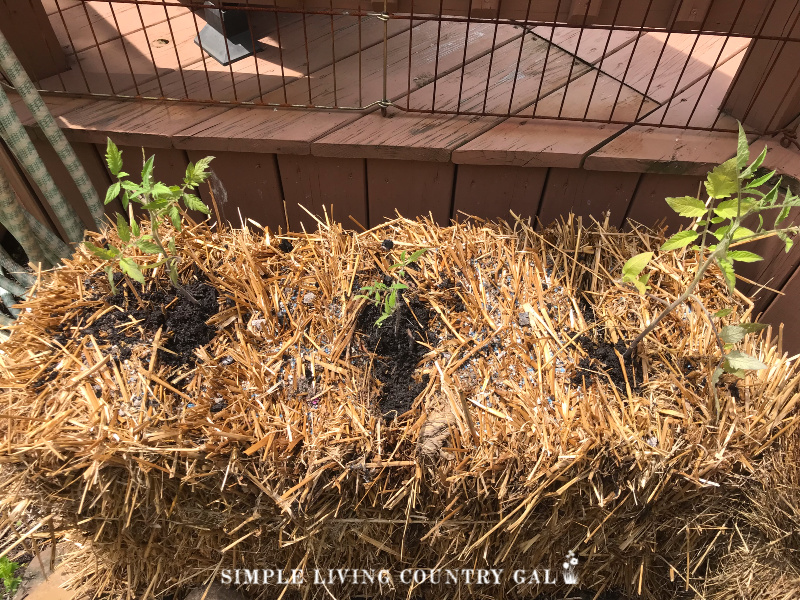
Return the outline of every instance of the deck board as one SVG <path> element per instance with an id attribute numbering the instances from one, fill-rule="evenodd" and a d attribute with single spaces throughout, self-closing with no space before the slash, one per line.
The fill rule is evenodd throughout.
<path id="1" fill-rule="evenodd" d="M 462 85 L 460 69 L 438 79 L 436 87 L 436 107 L 447 110 L 506 112 L 509 106 L 515 113 L 532 105 L 539 95 L 545 96 L 563 86 L 571 76 L 574 81 L 591 70 L 585 62 L 575 60 L 572 55 L 554 46 L 547 53 L 548 41 L 536 35 L 528 34 L 522 48 L 522 60 L 518 63 L 521 47 L 513 41 L 497 49 L 492 56 L 483 56 L 465 66 Z M 388 121 L 377 114 L 369 114 L 313 143 L 312 152 L 319 155 L 356 156 L 415 159 L 446 161 L 453 150 L 499 123 L 502 119 L 496 117 L 428 116 L 407 113 L 394 115 Z M 411 93 L 409 101 L 413 108 L 428 109 L 434 106 L 433 85 L 429 84 Z M 559 103 L 552 99 L 542 106 L 543 113 L 552 112 Z M 577 85 L 574 94 L 577 98 L 584 86 Z"/>
<path id="2" fill-rule="evenodd" d="M 120 4 L 96 1 L 90 1 L 50 14 L 50 20 L 60 44 L 71 51 L 79 52 L 93 46 L 129 35 L 144 28 L 148 28 L 166 21 L 168 15 L 173 18 L 191 11 L 183 6 L 163 6 L 147 4 L 138 5 L 130 4 Z"/>
<path id="3" fill-rule="evenodd" d="M 285 109 L 269 110 L 254 109 L 245 111 L 239 110 L 210 119 L 182 132 L 178 146 L 187 147 L 197 144 L 224 144 L 223 148 L 229 148 L 232 140 L 247 147 L 249 151 L 288 152 L 296 154 L 308 154 L 311 142 L 328 132 L 359 119 L 362 113 L 344 112 L 316 112 L 311 119 L 308 113 Z M 394 100 L 407 92 L 408 72 L 408 40 L 421 50 L 414 55 L 412 46 L 411 81 L 428 81 L 435 68 L 436 53 L 427 51 L 431 46 L 432 36 L 439 34 L 430 23 L 422 23 L 414 27 L 414 33 L 404 32 L 390 39 L 389 63 L 397 68 L 391 70 L 387 88 Z M 452 72 L 462 62 L 465 25 L 457 23 L 445 23 L 442 28 L 442 50 L 439 54 L 439 73 Z M 367 48 L 362 54 L 362 92 L 380 91 L 382 83 L 382 47 Z M 333 101 L 332 69 L 325 69 L 312 79 L 312 97 L 323 102 Z M 487 35 L 476 35 L 467 47 L 467 61 L 485 54 L 491 47 L 490 26 L 477 27 L 473 24 L 473 31 Z M 349 82 L 357 68 L 357 56 L 337 62 L 337 72 Z M 307 84 L 304 80 L 288 84 L 287 89 L 292 98 L 307 92 Z M 355 99 L 358 87 L 352 87 L 344 91 L 339 104 Z M 282 90 L 266 96 L 264 101 L 280 101 Z M 515 35 L 509 27 L 500 37 Z"/>

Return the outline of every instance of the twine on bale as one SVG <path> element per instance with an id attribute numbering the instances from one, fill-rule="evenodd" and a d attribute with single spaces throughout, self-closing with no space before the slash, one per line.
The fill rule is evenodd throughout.
<path id="1" fill-rule="evenodd" d="M 569 589 L 568 585 L 543 589 L 509 579 L 514 569 L 559 568 L 569 550 L 580 558 L 580 587 L 596 594 L 615 589 L 650 600 L 687 597 L 726 559 L 733 498 L 748 503 L 746 489 L 766 467 L 770 449 L 797 429 L 800 373 L 771 331 L 746 337 L 742 348 L 769 366 L 740 380 L 725 379 L 714 392 L 708 383 L 720 357 L 715 332 L 706 315 L 692 303 L 678 307 L 639 346 L 640 363 L 623 362 L 624 345 L 685 288 L 699 259 L 690 252 L 662 254 L 654 264 L 650 298 L 618 284 L 617 277 L 629 256 L 658 247 L 663 237 L 642 227 L 624 234 L 597 222 L 585 227 L 572 217 L 540 234 L 522 219 L 496 225 L 471 220 L 448 227 L 399 218 L 357 235 L 325 220 L 315 233 L 284 235 L 190 225 L 179 234 L 182 283 L 214 287 L 218 309 L 207 320 L 212 337 L 187 360 L 166 320 L 154 325 L 141 309 L 159 286 L 171 293 L 165 275 L 110 302 L 99 260 L 82 248 L 57 271 L 44 277 L 0 355 L 0 481 L 4 516 L 24 500 L 81 539 L 96 560 L 84 561 L 74 584 L 84 592 L 153 598 L 215 578 L 225 568 L 325 569 L 504 568 L 504 581 L 494 588 L 426 586 L 411 591 L 399 581 L 368 592 L 403 597 L 416 592 L 432 598 L 519 596 Z M 409 270 L 402 319 L 389 319 L 376 334 L 359 289 L 387 276 L 400 251 L 428 250 Z M 720 325 L 747 321 L 753 306 L 743 296 L 729 297 L 721 273 L 712 267 L 694 293 L 710 314 L 732 308 Z M 363 596 L 365 587 L 347 584 L 286 588 L 284 597 Z M 391 377 L 406 354 L 390 362 L 380 340 L 392 336 L 414 355 L 404 386 Z M 406 407 L 386 397 L 388 391 L 417 391 Z M 276 588 L 250 586 L 256 598 L 273 598 Z M 165 315 L 181 301 L 165 296 Z M 113 327 L 97 328 L 117 314 Z"/>

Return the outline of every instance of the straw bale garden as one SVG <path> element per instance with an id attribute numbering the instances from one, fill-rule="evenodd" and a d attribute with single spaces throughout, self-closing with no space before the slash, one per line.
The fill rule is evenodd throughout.
<path id="1" fill-rule="evenodd" d="M 198 161 L 178 187 L 158 183 L 158 165 L 149 161 L 141 178 L 120 174 L 124 160 L 109 143 L 109 167 L 120 179 L 108 196 L 124 196 L 130 211 L 80 245 L 54 269 L 35 272 L 0 354 L 0 534 L 6 561 L 65 537 L 75 542 L 71 587 L 97 598 L 183 598 L 189 588 L 219 581 L 236 586 L 236 569 L 257 569 L 270 582 L 237 581 L 250 598 L 578 598 L 582 599 L 799 598 L 800 587 L 800 439 L 797 432 L 800 373 L 774 329 L 755 324 L 751 302 L 732 288 L 736 262 L 756 260 L 743 244 L 753 236 L 775 234 L 790 244 L 796 231 L 770 216 L 798 204 L 794 194 L 772 184 L 743 144 L 735 158 L 711 172 L 701 197 L 668 199 L 687 226 L 671 238 L 638 225 L 626 232 L 569 216 L 546 229 L 514 216 L 496 224 L 469 218 L 446 227 L 401 217 L 358 233 L 318 215 L 313 233 L 225 227 L 193 194 L 214 162 Z M 278 582 L 301 572 L 304 581 Z"/>

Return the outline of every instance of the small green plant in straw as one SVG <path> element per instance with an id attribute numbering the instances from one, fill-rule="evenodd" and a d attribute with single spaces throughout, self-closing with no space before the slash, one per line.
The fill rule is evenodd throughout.
<path id="1" fill-rule="evenodd" d="M 375 323 L 375 327 L 380 327 L 384 321 L 391 317 L 394 313 L 399 295 L 402 290 L 408 289 L 408 286 L 398 281 L 393 281 L 392 284 L 387 286 L 384 282 L 378 281 L 369 286 L 365 286 L 360 289 L 367 294 L 360 294 L 355 298 L 364 298 L 382 308 L 382 313 Z M 426 251 L 426 249 L 421 249 L 408 254 L 404 250 L 401 254 L 399 261 L 390 267 L 390 271 L 396 271 L 399 278 L 404 277 L 406 268 L 420 258 Z"/>
<path id="2" fill-rule="evenodd" d="M 757 176 L 757 172 L 766 157 L 766 147 L 750 165 L 749 145 L 744 131 L 740 123 L 736 156 L 709 172 L 704 186 L 708 196 L 706 200 L 689 196 L 665 199 L 669 206 L 681 216 L 693 219 L 691 226 L 672 235 L 660 248 L 661 252 L 680 251 L 688 246 L 699 255 L 699 265 L 693 278 L 681 295 L 664 309 L 629 345 L 624 355 L 628 359 L 640 342 L 669 314 L 688 299 L 696 300 L 693 293 L 708 268 L 713 264 L 718 265 L 731 294 L 735 285 L 735 262 L 758 262 L 763 258 L 752 252 L 733 248 L 755 240 L 777 235 L 784 243 L 786 253 L 792 248 L 794 235 L 800 230 L 797 226 L 780 227 L 793 207 L 800 206 L 800 198 L 786 188 L 781 198 L 779 181 L 766 192 L 759 190 L 774 177 L 775 171 Z M 759 359 L 733 348 L 746 334 L 765 328 L 762 324 L 747 323 L 727 326 L 715 333 L 723 355 L 711 383 L 716 383 L 723 372 L 744 376 L 746 371 L 767 368 Z M 643 294 L 647 293 L 650 274 L 643 272 L 654 253 L 648 252 L 633 256 L 622 268 L 622 282 L 632 284 Z M 778 211 L 772 227 L 764 227 L 764 211 Z M 754 230 L 743 225 L 745 219 L 757 217 L 758 224 Z M 715 317 L 720 318 L 731 313 L 729 308 L 715 313 Z"/>
<path id="3" fill-rule="evenodd" d="M 10 560 L 5 556 L 0 559 L 0 578 L 7 593 L 12 596 L 12 598 L 22 581 L 21 577 L 15 575 L 16 571 L 20 568 L 19 564 Z"/>
<path id="4" fill-rule="evenodd" d="M 116 213 L 116 232 L 124 245 L 121 249 L 111 244 L 105 249 L 86 242 L 86 247 L 99 258 L 111 262 L 104 267 L 114 294 L 116 291 L 114 281 L 115 264 L 124 275 L 140 283 L 145 283 L 143 271 L 165 265 L 173 286 L 185 297 L 194 303 L 199 303 L 179 282 L 177 266 L 179 260 L 173 236 L 163 240 L 158 230 L 162 223 L 169 223 L 177 233 L 181 230 L 181 219 L 180 202 L 187 209 L 209 214 L 209 208 L 193 192 L 209 176 L 208 165 L 214 157 L 206 157 L 188 165 L 182 185 L 168 186 L 153 179 L 154 155 L 144 161 L 140 184 L 126 178 L 130 175 L 123 171 L 122 153 L 112 141 L 108 139 L 106 157 L 108 168 L 117 181 L 110 186 L 106 194 L 105 205 L 120 195 L 123 208 L 128 212 L 127 216 Z M 149 233 L 143 233 L 135 217 L 133 207 L 136 202 L 147 214 L 150 222 Z M 157 260 L 150 264 L 139 265 L 130 255 L 129 249 L 134 247 L 148 255 L 157 255 Z"/>

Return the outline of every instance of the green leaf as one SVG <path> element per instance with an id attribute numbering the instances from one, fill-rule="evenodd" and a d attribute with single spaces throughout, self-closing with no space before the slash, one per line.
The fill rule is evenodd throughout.
<path id="1" fill-rule="evenodd" d="M 144 277 L 137 264 L 129 257 L 123 257 L 119 262 L 121 270 L 132 279 L 142 284 L 145 282 Z"/>
<path id="2" fill-rule="evenodd" d="M 158 182 L 152 186 L 151 192 L 155 197 L 160 198 L 170 198 L 173 196 L 173 192 L 171 188 L 162 183 Z"/>
<path id="3" fill-rule="evenodd" d="M 144 265 L 140 267 L 142 270 L 149 269 L 154 269 L 160 266 L 166 262 L 168 260 L 165 258 L 160 260 L 155 263 L 149 264 Z M 364 296 L 359 296 L 362 297 Z"/>
<path id="4" fill-rule="evenodd" d="M 713 224 L 718 224 L 726 220 L 725 219 L 724 217 L 715 217 L 711 219 L 710 218 L 710 223 Z"/>
<path id="5" fill-rule="evenodd" d="M 666 198 L 666 201 L 673 210 L 681 216 L 693 218 L 704 216 L 708 209 L 702 201 L 692 196 L 684 196 L 682 197 L 670 197 Z"/>
<path id="6" fill-rule="evenodd" d="M 130 241 L 131 233 L 130 228 L 123 215 L 117 213 L 116 220 L 117 228 L 117 232 L 121 240 L 126 243 Z"/>
<path id="7" fill-rule="evenodd" d="M 107 138 L 107 143 L 106 160 L 109 170 L 114 177 L 118 177 L 122 167 L 122 159 L 121 155 L 122 153 L 112 141 L 110 138 Z"/>
<path id="8" fill-rule="evenodd" d="M 717 367 L 713 373 L 711 379 L 711 383 L 712 385 L 716 385 L 724 371 L 722 367 Z"/>
<path id="9" fill-rule="evenodd" d="M 177 255 L 175 242 L 174 238 L 171 238 L 168 243 L 168 246 L 170 253 L 171 256 L 175 256 Z"/>
<path id="10" fill-rule="evenodd" d="M 115 246 L 111 244 L 109 246 L 109 250 L 115 258 L 122 254 L 121 250 L 119 249 Z"/>
<path id="11" fill-rule="evenodd" d="M 774 205 L 778 197 L 779 188 L 781 181 L 779 180 L 773 187 L 764 197 L 762 201 L 765 206 L 770 206 Z"/>
<path id="12" fill-rule="evenodd" d="M 769 327 L 769 324 L 755 323 L 741 323 L 740 326 L 748 333 L 755 333 L 763 330 Z"/>
<path id="13" fill-rule="evenodd" d="M 785 243 L 785 252 L 788 253 L 793 246 L 794 242 L 786 233 L 782 231 L 778 231 L 777 234 L 779 238 Z"/>
<path id="14" fill-rule="evenodd" d="M 184 203 L 187 209 L 201 212 L 205 214 L 210 214 L 210 211 L 206 204 L 199 198 L 196 196 L 191 194 L 185 193 L 183 196 Z"/>
<path id="15" fill-rule="evenodd" d="M 744 170 L 742 174 L 742 178 L 746 179 L 752 177 L 763 162 L 766 156 L 767 152 L 767 148 L 766 145 L 757 158 Z M 746 187 L 750 187 L 749 185 Z"/>
<path id="16" fill-rule="evenodd" d="M 734 344 L 744 339 L 746 332 L 743 327 L 733 325 L 723 327 L 720 331 L 720 337 L 725 343 Z"/>
<path id="17" fill-rule="evenodd" d="M 134 219 L 131 222 L 131 231 L 133 236 L 135 237 L 139 237 L 140 235 L 140 228 L 134 217 Z"/>
<path id="18" fill-rule="evenodd" d="M 116 295 L 116 287 L 114 281 L 113 273 L 113 269 L 109 264 L 103 268 L 105 269 L 112 293 L 112 294 Z"/>
<path id="19" fill-rule="evenodd" d="M 768 368 L 765 364 L 756 358 L 740 351 L 735 350 L 729 353 L 726 357 L 726 361 L 733 369 L 752 370 L 758 370 Z"/>
<path id="20" fill-rule="evenodd" d="M 792 207 L 785 205 L 781 210 L 775 221 L 774 226 L 776 227 L 789 216 L 789 213 Z"/>
<path id="21" fill-rule="evenodd" d="M 757 178 L 749 182 L 745 187 L 749 189 L 757 188 L 763 185 L 771 179 L 776 173 L 776 171 L 772 171 L 772 172 Z M 764 150 L 762 154 L 766 154 L 766 146 Z"/>
<path id="22" fill-rule="evenodd" d="M 715 198 L 726 198 L 737 192 L 738 188 L 738 173 L 736 157 L 714 168 L 708 175 L 705 184 L 706 190 L 710 197 Z"/>
<path id="23" fill-rule="evenodd" d="M 713 317 L 721 318 L 727 316 L 732 313 L 732 308 L 726 308 L 718 311 L 714 313 Z"/>
<path id="24" fill-rule="evenodd" d="M 727 252 L 727 258 L 733 261 L 745 262 L 749 263 L 756 262 L 763 260 L 763 258 L 757 254 L 747 251 L 731 250 Z"/>
<path id="25" fill-rule="evenodd" d="M 733 233 L 731 240 L 735 241 L 755 234 L 751 229 L 739 225 Z M 718 239 L 720 241 L 726 236 L 730 229 L 729 225 L 721 227 L 711 233 Z"/>
<path id="26" fill-rule="evenodd" d="M 131 181 L 120 181 L 120 183 L 122 188 L 135 194 L 139 194 L 142 193 L 142 187 L 137 184 Z"/>
<path id="27" fill-rule="evenodd" d="M 653 252 L 646 252 L 637 255 L 628 260 L 623 267 L 622 272 L 623 278 L 623 282 L 632 282 L 638 280 L 641 273 L 644 268 L 653 256 Z"/>
<path id="28" fill-rule="evenodd" d="M 113 184 L 108 188 L 105 199 L 104 204 L 107 205 L 112 201 L 119 195 L 121 188 L 121 184 L 118 180 L 117 182 Z"/>
<path id="29" fill-rule="evenodd" d="M 168 214 L 173 225 L 176 231 L 181 231 L 181 218 L 179 210 L 176 205 L 171 205 L 168 210 Z"/>
<path id="30" fill-rule="evenodd" d="M 209 156 L 197 161 L 197 163 L 190 163 L 187 167 L 184 183 L 188 186 L 193 188 L 206 180 L 209 175 L 208 168 L 209 164 L 214 158 L 213 156 Z"/>
<path id="31" fill-rule="evenodd" d="M 161 248 L 155 243 L 140 239 L 135 242 L 136 247 L 140 249 L 143 252 L 149 254 L 161 254 Z"/>
<path id="32" fill-rule="evenodd" d="M 161 210 L 165 208 L 170 204 L 169 200 L 163 199 L 159 199 L 143 205 L 142 208 L 149 211 L 156 211 Z"/>
<path id="33" fill-rule="evenodd" d="M 152 176 L 154 164 L 154 155 L 147 159 L 144 164 L 141 176 L 142 180 L 142 188 L 149 189 L 152 184 Z"/>
<path id="34" fill-rule="evenodd" d="M 735 272 L 733 266 L 731 262 L 725 258 L 718 258 L 717 262 L 722 272 L 730 292 L 732 293 L 735 287 Z"/>
<path id="35" fill-rule="evenodd" d="M 667 251 L 684 247 L 695 241 L 699 237 L 699 233 L 695 231 L 687 230 L 676 233 L 670 237 L 661 247 L 661 251 Z"/>
<path id="36" fill-rule="evenodd" d="M 746 167 L 750 156 L 748 139 L 740 122 L 738 125 L 739 132 L 738 133 L 737 154 L 736 158 L 738 169 L 741 170 Z"/>
<path id="37" fill-rule="evenodd" d="M 721 202 L 714 208 L 715 214 L 722 218 L 732 219 L 737 217 L 746 215 L 757 203 L 754 198 L 742 198 L 740 212 L 739 211 L 739 203 L 738 199 L 732 199 Z"/>
<path id="38" fill-rule="evenodd" d="M 419 249 L 411 254 L 408 258 L 406 262 L 407 265 L 415 262 L 425 253 L 427 249 Z"/>
<path id="39" fill-rule="evenodd" d="M 103 260 L 110 260 L 114 258 L 115 254 L 109 250 L 98 247 L 88 241 L 83 243 L 89 251 L 93 254 L 99 258 Z"/>

